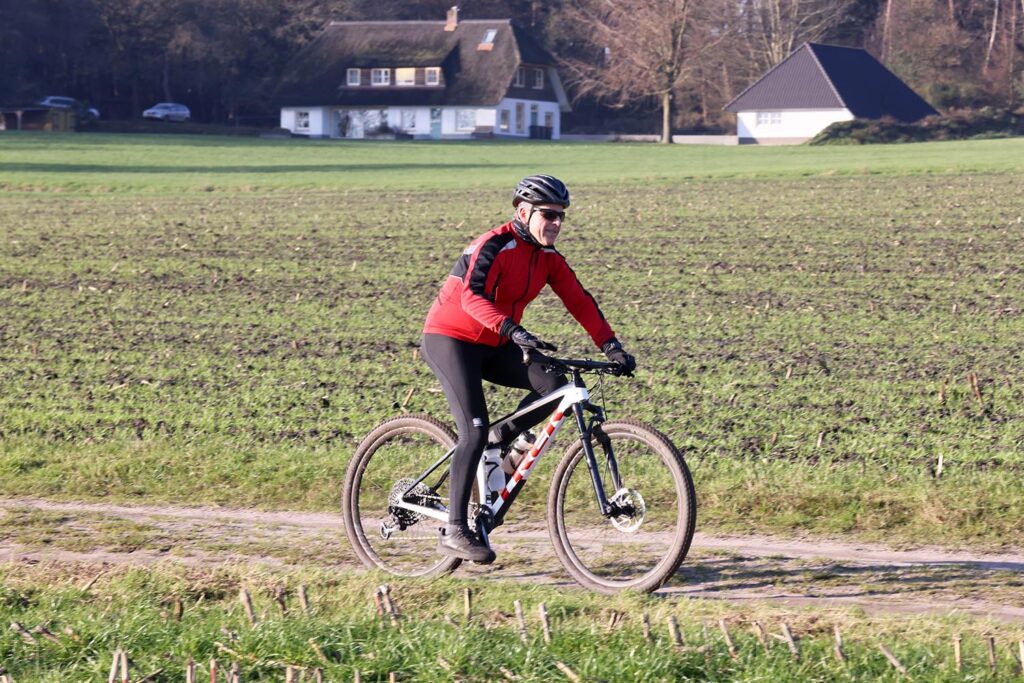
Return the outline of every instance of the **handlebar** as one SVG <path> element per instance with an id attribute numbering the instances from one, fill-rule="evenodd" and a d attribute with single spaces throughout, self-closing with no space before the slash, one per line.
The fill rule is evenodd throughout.
<path id="1" fill-rule="evenodd" d="M 528 365 L 534 362 L 544 365 L 546 370 L 553 372 L 573 372 L 603 374 L 609 374 L 615 376 L 631 376 L 631 373 L 626 373 L 623 367 L 616 363 L 583 359 L 556 358 L 542 353 L 536 350 L 529 350 L 523 349 L 523 363 Z"/>

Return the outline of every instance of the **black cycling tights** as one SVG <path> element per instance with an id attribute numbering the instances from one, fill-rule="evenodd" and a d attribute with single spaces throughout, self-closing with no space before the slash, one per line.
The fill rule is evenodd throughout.
<path id="1" fill-rule="evenodd" d="M 482 384 L 482 380 L 505 386 L 532 390 L 520 404 L 520 408 L 567 383 L 562 375 L 548 373 L 536 363 L 527 366 L 522 363 L 522 352 L 515 344 L 509 343 L 498 347 L 476 344 L 437 334 L 425 334 L 421 346 L 423 357 L 441 383 L 457 426 L 459 440 L 453 455 L 450 476 L 450 524 L 463 524 L 467 522 L 468 506 L 471 488 L 480 458 L 487 441 L 489 418 Z"/>

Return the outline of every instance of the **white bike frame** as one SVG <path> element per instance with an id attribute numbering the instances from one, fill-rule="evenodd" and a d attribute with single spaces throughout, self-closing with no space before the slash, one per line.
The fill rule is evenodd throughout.
<path id="1" fill-rule="evenodd" d="M 586 403 L 589 399 L 589 391 L 584 387 L 570 383 L 548 394 L 518 411 L 491 425 L 492 429 L 540 407 L 557 402 L 557 406 L 552 413 L 547 424 L 538 436 L 536 441 L 499 494 L 493 503 L 481 503 L 482 507 L 489 510 L 492 519 L 496 517 L 514 491 L 524 482 L 533 468 L 552 443 L 556 434 L 567 416 L 571 414 L 573 406 Z M 448 524 L 449 519 L 448 511 L 419 505 L 402 500 L 396 506 Z M 482 459 L 477 471 L 476 482 L 479 501 L 488 501 L 490 491 L 488 487 Z M 450 451 L 438 464 L 452 455 Z M 436 464 L 430 471 L 436 469 Z"/>

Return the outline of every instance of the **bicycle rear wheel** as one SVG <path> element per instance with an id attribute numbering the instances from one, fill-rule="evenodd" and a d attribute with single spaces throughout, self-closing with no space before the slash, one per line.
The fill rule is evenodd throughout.
<path id="1" fill-rule="evenodd" d="M 581 439 L 571 445 L 553 475 L 548 504 L 548 526 L 555 552 L 571 576 L 587 588 L 610 594 L 626 589 L 649 592 L 661 586 L 675 573 L 689 549 L 694 530 L 696 514 L 695 493 L 691 477 L 682 455 L 666 437 L 649 426 L 633 421 L 617 421 L 604 423 L 601 430 L 609 437 L 603 445 L 598 437 L 593 440 L 595 455 L 610 502 L 618 502 L 622 514 L 608 519 L 600 514 Z M 607 458 L 609 448 L 613 452 L 623 487 L 615 490 Z"/>
<path id="2" fill-rule="evenodd" d="M 348 467 L 343 488 L 342 507 L 347 535 L 358 557 L 366 566 L 405 576 L 436 576 L 452 572 L 462 561 L 438 553 L 438 532 L 443 523 L 432 518 L 396 508 L 394 504 L 398 496 L 456 443 L 456 435 L 440 421 L 425 415 L 406 415 L 386 420 L 369 433 L 359 445 Z M 449 467 L 443 465 L 412 491 L 418 504 L 440 510 L 446 509 L 449 501 L 448 478 L 438 483 Z"/>

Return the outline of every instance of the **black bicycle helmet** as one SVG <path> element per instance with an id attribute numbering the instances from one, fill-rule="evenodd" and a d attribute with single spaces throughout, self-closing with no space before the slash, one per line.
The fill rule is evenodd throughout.
<path id="1" fill-rule="evenodd" d="M 521 202 L 526 202 L 534 205 L 541 204 L 556 204 L 568 208 L 570 204 L 570 194 L 564 183 L 551 175 L 538 174 L 525 177 L 518 184 L 515 189 L 512 202 L 514 208 Z"/>

